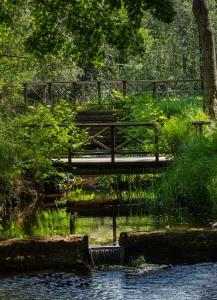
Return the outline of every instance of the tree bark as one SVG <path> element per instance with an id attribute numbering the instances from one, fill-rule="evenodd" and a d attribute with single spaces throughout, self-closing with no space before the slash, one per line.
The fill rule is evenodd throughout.
<path id="1" fill-rule="evenodd" d="M 193 13 L 195 17 L 198 28 L 201 48 L 202 53 L 201 54 L 201 60 L 202 66 L 201 66 L 203 86 L 205 110 L 212 117 L 217 118 L 217 75 L 216 58 L 216 54 L 214 37 L 211 19 L 210 18 L 208 0 L 193 0 Z"/>

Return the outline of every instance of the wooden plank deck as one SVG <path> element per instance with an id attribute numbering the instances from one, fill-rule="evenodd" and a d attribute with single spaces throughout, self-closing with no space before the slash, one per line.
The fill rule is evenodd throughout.
<path id="1" fill-rule="evenodd" d="M 69 172 L 78 175 L 85 175 L 118 174 L 130 174 L 153 173 L 160 172 L 170 164 L 171 158 L 164 156 L 159 157 L 159 160 L 156 160 L 156 157 L 149 156 L 149 157 L 134 156 L 132 157 L 125 157 L 119 156 L 115 157 L 115 162 L 111 162 L 110 156 L 104 157 L 97 157 L 85 156 L 78 158 L 72 158 L 72 162 L 68 163 L 68 159 L 53 159 L 53 163 L 56 168 L 65 172 Z"/>

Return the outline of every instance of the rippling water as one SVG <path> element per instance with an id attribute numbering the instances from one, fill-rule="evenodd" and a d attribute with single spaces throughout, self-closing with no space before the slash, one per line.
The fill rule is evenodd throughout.
<path id="1" fill-rule="evenodd" d="M 167 299 L 184 299 L 199 300 L 217 299 L 217 264 L 210 263 L 206 264 L 179 266 L 161 270 L 147 272 L 146 268 L 140 269 L 115 269 L 104 271 L 97 271 L 87 276 L 82 276 L 66 273 L 48 273 L 29 276 L 17 276 L 0 280 L 0 299 L 12 299 L 35 300 L 39 299 L 48 300 L 63 299 L 84 300 L 89 299 L 110 300 L 129 300 L 158 299 L 162 300 Z"/>

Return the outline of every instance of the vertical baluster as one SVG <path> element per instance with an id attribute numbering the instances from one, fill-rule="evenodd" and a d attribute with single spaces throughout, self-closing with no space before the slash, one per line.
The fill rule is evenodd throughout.
<path id="1" fill-rule="evenodd" d="M 111 135 L 111 162 L 114 163 L 115 161 L 115 125 L 110 125 Z"/>
<path id="2" fill-rule="evenodd" d="M 76 104 L 77 100 L 77 83 L 75 82 L 72 83 L 73 86 L 72 87 L 73 91 L 72 92 L 73 104 L 76 110 L 77 102 Z"/>
<path id="3" fill-rule="evenodd" d="M 203 124 L 201 122 L 199 125 L 199 134 L 202 135 L 203 133 Z"/>
<path id="4" fill-rule="evenodd" d="M 155 83 L 153 83 L 153 97 L 157 96 L 156 95 L 157 89 L 157 84 Z"/>
<path id="5" fill-rule="evenodd" d="M 47 92 L 47 84 L 45 84 L 43 85 L 42 96 L 42 101 L 45 105 L 46 104 Z"/>
<path id="6" fill-rule="evenodd" d="M 69 138 L 68 149 L 68 164 L 71 164 L 72 162 L 72 153 L 71 142 Z M 71 131 L 70 132 L 69 130 L 68 135 L 71 136 Z"/>
<path id="7" fill-rule="evenodd" d="M 98 101 L 98 105 L 101 110 L 102 107 L 102 102 L 101 87 L 101 81 L 97 81 L 97 89 Z"/>
<path id="8" fill-rule="evenodd" d="M 116 220 L 116 216 L 114 213 L 113 218 L 113 245 L 116 245 L 117 237 L 117 227 Z"/>
<path id="9" fill-rule="evenodd" d="M 50 81 L 48 84 L 48 98 L 49 104 L 52 104 L 52 84 Z"/>
<path id="10" fill-rule="evenodd" d="M 123 80 L 122 83 L 123 96 L 125 99 L 127 92 L 127 87 L 126 89 L 127 83 L 127 81 L 125 80 Z"/>
<path id="11" fill-rule="evenodd" d="M 70 213 L 70 234 L 75 234 L 75 230 L 76 226 L 75 227 L 76 217 L 76 213 Z"/>
<path id="12" fill-rule="evenodd" d="M 154 136 L 155 152 L 155 159 L 157 163 L 159 160 L 159 143 L 158 130 L 155 124 L 153 129 L 154 131 Z"/>
<path id="13" fill-rule="evenodd" d="M 28 85 L 29 84 L 25 83 L 23 85 L 23 93 L 24 103 L 27 104 L 28 98 Z"/>

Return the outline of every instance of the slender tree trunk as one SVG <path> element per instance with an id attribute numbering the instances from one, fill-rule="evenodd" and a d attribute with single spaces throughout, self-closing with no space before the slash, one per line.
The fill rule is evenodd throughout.
<path id="1" fill-rule="evenodd" d="M 217 76 L 216 57 L 215 44 L 213 30 L 211 21 L 209 13 L 209 9 L 208 0 L 193 0 L 193 13 L 195 17 L 197 24 L 199 32 L 200 43 L 201 47 L 202 73 L 203 86 L 204 92 L 204 100 L 206 112 L 212 117 L 217 118 Z"/>

